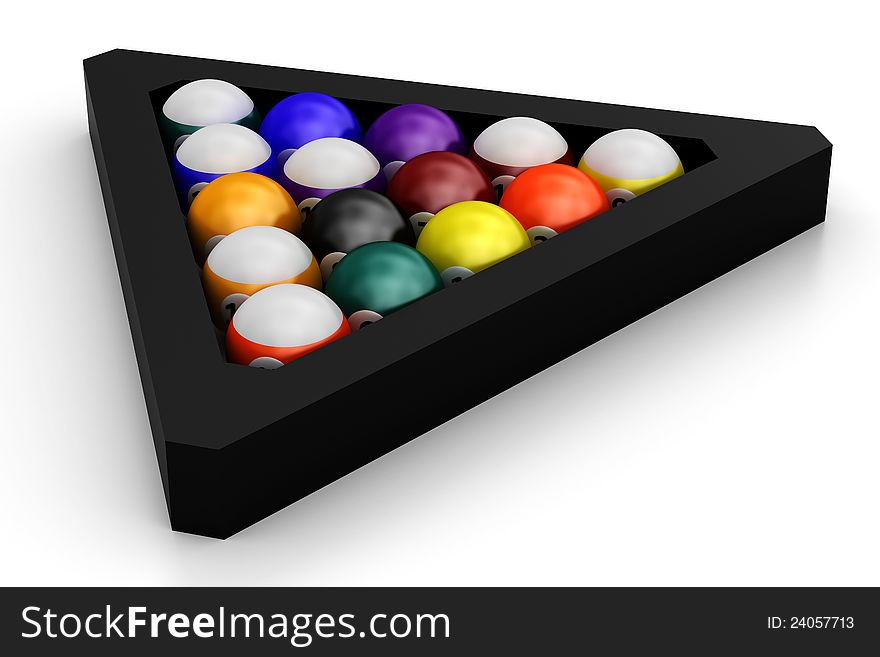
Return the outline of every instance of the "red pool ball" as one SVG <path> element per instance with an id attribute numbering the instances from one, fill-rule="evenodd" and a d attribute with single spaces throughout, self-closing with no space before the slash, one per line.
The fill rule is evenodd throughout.
<path id="1" fill-rule="evenodd" d="M 350 333 L 350 326 L 342 312 L 330 298 L 314 288 L 297 284 L 280 284 L 262 289 L 246 299 L 234 314 L 228 327 L 226 339 L 227 357 L 230 362 L 265 369 L 276 369 Z"/>
<path id="2" fill-rule="evenodd" d="M 512 214 L 522 224 L 533 244 L 542 242 L 609 209 L 607 197 L 597 183 L 585 173 L 572 166 L 561 164 L 546 164 L 531 168 L 518 176 L 506 189 L 500 201 L 500 206 Z"/>
<path id="3" fill-rule="evenodd" d="M 494 203 L 497 198 L 488 176 L 471 160 L 457 153 L 436 151 L 420 155 L 406 162 L 397 172 L 388 185 L 387 195 L 403 212 L 412 224 L 417 237 L 429 219 L 442 209 L 462 201 L 482 201 Z"/>

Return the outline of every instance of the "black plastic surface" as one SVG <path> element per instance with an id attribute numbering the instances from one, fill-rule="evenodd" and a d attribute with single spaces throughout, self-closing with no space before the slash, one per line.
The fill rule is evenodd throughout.
<path id="1" fill-rule="evenodd" d="M 90 130 L 173 529 L 217 537 L 229 536 L 824 220 L 832 145 L 814 128 L 728 118 L 118 50 L 85 61 Z M 157 107 L 184 81 L 208 77 L 224 79 L 247 90 L 263 112 L 281 97 L 297 91 L 321 91 L 346 100 L 366 128 L 373 117 L 394 103 L 423 102 L 447 110 L 460 124 L 469 140 L 499 117 L 528 115 L 554 124 L 568 140 L 576 159 L 596 137 L 615 129 L 635 126 L 664 136 L 680 152 L 687 174 L 657 189 L 278 370 L 259 370 L 225 363 L 209 315 L 156 122 Z"/>

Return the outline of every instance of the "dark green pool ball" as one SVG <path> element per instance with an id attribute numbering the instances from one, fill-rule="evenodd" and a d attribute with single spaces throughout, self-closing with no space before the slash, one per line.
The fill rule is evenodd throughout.
<path id="1" fill-rule="evenodd" d="M 427 258 L 410 246 L 396 242 L 372 242 L 354 249 L 336 264 L 326 285 L 325 292 L 345 313 L 353 330 L 357 330 L 429 294 L 443 289 L 443 283 L 439 274 Z"/>

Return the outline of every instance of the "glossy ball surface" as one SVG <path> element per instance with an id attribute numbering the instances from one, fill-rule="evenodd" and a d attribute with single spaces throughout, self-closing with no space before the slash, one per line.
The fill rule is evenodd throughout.
<path id="1" fill-rule="evenodd" d="M 277 175 L 277 168 L 269 146 L 257 133 L 240 125 L 227 123 L 207 126 L 194 133 L 181 144 L 174 156 L 172 171 L 182 208 L 187 209 L 197 195 L 208 183 L 225 174 L 236 172 L 254 172 L 273 178 Z"/>
<path id="2" fill-rule="evenodd" d="M 502 192 L 513 179 L 531 167 L 551 163 L 573 164 L 573 160 L 567 143 L 560 133 L 547 123 L 531 117 L 511 117 L 496 122 L 485 129 L 476 139 L 470 152 L 470 156 L 485 172 L 498 192 Z"/>
<path id="3" fill-rule="evenodd" d="M 364 140 L 364 145 L 375 155 L 389 180 L 403 163 L 423 153 L 435 151 L 448 151 L 462 154 L 467 151 L 467 146 L 462 132 L 453 120 L 444 112 L 432 106 L 421 104 L 404 104 L 390 109 L 377 118 L 367 131 Z"/>
<path id="4" fill-rule="evenodd" d="M 246 299 L 262 289 L 276 284 L 296 283 L 321 289 L 321 275 L 315 258 L 303 242 L 290 232 L 271 226 L 250 226 L 236 231 L 221 240 L 211 252 L 202 270 L 202 279 L 212 317 L 218 326 L 225 329 L 235 312 Z"/>
<path id="5" fill-rule="evenodd" d="M 272 226 L 297 234 L 301 226 L 301 215 L 290 195 L 276 182 L 262 175 L 251 173 L 233 173 L 218 178 L 205 187 L 195 200 L 189 210 L 186 223 L 196 260 L 199 264 L 203 263 L 213 247 L 226 236 L 237 230 L 250 226 Z"/>
<path id="6" fill-rule="evenodd" d="M 385 188 L 385 178 L 378 161 L 369 151 L 356 142 L 339 138 L 323 138 L 309 142 L 294 152 L 287 160 L 283 168 L 281 182 L 297 203 L 301 210 L 309 210 L 320 200 L 339 190 L 351 188 L 364 188 L 382 192 Z"/>
<path id="7" fill-rule="evenodd" d="M 343 256 L 358 247 L 371 242 L 393 241 L 411 245 L 415 243 L 414 233 L 408 221 L 404 219 L 397 207 L 386 197 L 372 190 L 360 189 L 349 189 L 337 192 L 329 196 L 316 205 L 305 222 L 303 229 L 303 238 L 319 261 L 325 280 L 329 277 L 333 267 Z"/>
<path id="8" fill-rule="evenodd" d="M 533 243 L 538 243 L 550 238 L 609 209 L 609 204 L 602 189 L 584 172 L 572 166 L 559 164 L 548 164 L 534 167 L 522 173 L 508 186 L 501 199 L 500 206 L 511 213 L 522 224 Z"/>
<path id="9" fill-rule="evenodd" d="M 528 248 L 532 243 L 520 223 L 507 211 L 495 205 L 479 201 L 466 201 L 452 205 L 436 214 L 422 231 L 416 248 L 434 264 L 446 284 L 453 283 L 489 267 Z"/>
<path id="10" fill-rule="evenodd" d="M 361 127 L 356 117 L 346 105 L 337 99 L 323 93 L 311 92 L 305 92 L 292 95 L 279 102 L 266 114 L 259 131 L 261 136 L 270 144 L 273 154 L 282 166 L 291 153 L 307 143 L 321 138 L 336 137 L 358 142 L 362 139 Z"/>
<path id="11" fill-rule="evenodd" d="M 367 323 L 371 323 L 425 296 L 444 288 L 441 277 L 428 259 L 412 247 L 394 242 L 373 242 L 354 249 L 336 265 L 326 287 L 326 294 L 337 303 L 349 319 L 352 329 L 357 330 Z"/>
<path id="12" fill-rule="evenodd" d="M 175 90 L 163 105 L 160 117 L 160 128 L 167 146 L 175 150 L 191 134 L 205 126 L 221 123 L 236 123 L 252 129 L 259 127 L 260 118 L 253 101 L 246 93 L 234 85 L 224 81 L 215 79 L 202 79 L 190 82 Z"/>
<path id="13" fill-rule="evenodd" d="M 647 131 L 636 129 L 624 129 L 609 133 L 600 138 L 588 148 L 577 166 L 596 181 L 605 192 L 610 204 L 614 207 L 684 174 L 682 163 L 672 147 L 660 137 Z"/>
<path id="14" fill-rule="evenodd" d="M 294 284 L 281 284 L 262 289 L 243 302 L 234 315 L 227 330 L 226 340 L 227 358 L 231 362 L 269 369 L 280 367 L 350 333 L 350 327 L 341 310 L 323 293 L 311 287 Z"/>
<path id="15" fill-rule="evenodd" d="M 410 220 L 417 235 L 431 217 L 444 208 L 462 201 L 474 200 L 492 203 L 496 201 L 496 193 L 484 172 L 471 160 L 459 154 L 448 152 L 430 152 L 418 156 L 405 163 L 398 171 L 390 182 L 387 191 L 388 197 L 398 205 Z"/>

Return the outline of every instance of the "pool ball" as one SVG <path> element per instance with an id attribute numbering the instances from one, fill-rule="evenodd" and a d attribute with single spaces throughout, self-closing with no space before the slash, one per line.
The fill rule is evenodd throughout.
<path id="1" fill-rule="evenodd" d="M 533 243 L 540 243 L 609 209 L 609 204 L 602 189 L 587 174 L 572 166 L 560 164 L 547 164 L 534 167 L 522 173 L 507 187 L 500 201 L 500 206 L 512 214 L 522 224 Z"/>
<path id="2" fill-rule="evenodd" d="M 395 242 L 372 242 L 354 249 L 336 265 L 326 286 L 326 293 L 345 313 L 352 329 L 357 330 L 425 296 L 443 288 L 443 281 L 434 267 L 428 259 L 412 247 Z"/>
<path id="3" fill-rule="evenodd" d="M 573 164 L 573 159 L 567 143 L 560 133 L 547 123 L 531 117 L 511 117 L 497 122 L 485 129 L 476 139 L 470 152 L 470 156 L 485 172 L 490 179 L 499 199 L 506 187 L 517 176 L 531 167 L 551 163 Z"/>
<path id="4" fill-rule="evenodd" d="M 236 123 L 255 130 L 260 122 L 259 114 L 251 98 L 243 91 L 234 85 L 224 81 L 215 79 L 200 79 L 186 84 L 174 91 L 163 105 L 159 120 L 161 132 L 168 147 L 175 151 L 190 134 L 205 126 L 221 123 Z"/>
<path id="5" fill-rule="evenodd" d="M 415 237 L 411 226 L 391 200 L 379 193 L 366 189 L 355 188 L 336 192 L 328 196 L 315 206 L 303 225 L 303 239 L 318 259 L 324 280 L 328 279 L 336 263 L 354 249 L 369 242 L 394 241 L 411 245 L 415 244 Z"/>
<path id="6" fill-rule="evenodd" d="M 435 151 L 448 151 L 462 154 L 467 151 L 466 142 L 460 129 L 446 113 L 429 105 L 419 104 L 403 104 L 390 109 L 377 118 L 367 131 L 364 140 L 364 145 L 375 155 L 386 174 L 389 181 L 403 163 L 423 153 Z"/>
<path id="7" fill-rule="evenodd" d="M 595 141 L 586 151 L 577 167 L 592 177 L 605 192 L 611 206 L 615 207 L 684 174 L 683 166 L 677 154 L 667 142 L 655 134 L 640 129 L 622 129 L 607 134 Z"/>
<path id="8" fill-rule="evenodd" d="M 250 296 L 264 288 L 280 283 L 297 283 L 321 289 L 321 277 L 318 265 L 313 255 L 300 239 L 288 231 L 271 226 L 249 226 L 233 232 L 219 242 L 209 255 L 202 271 L 202 279 L 212 316 L 218 326 L 225 329 L 238 307 Z"/>
<path id="9" fill-rule="evenodd" d="M 349 108 L 340 101 L 323 93 L 311 92 L 305 92 L 292 95 L 279 102 L 267 113 L 260 128 L 260 134 L 271 146 L 273 155 L 278 159 L 279 166 L 283 166 L 290 154 L 308 142 L 327 137 L 337 137 L 353 141 L 360 142 L 362 135 L 360 124 Z"/>
<path id="10" fill-rule="evenodd" d="M 497 200 L 495 191 L 485 173 L 471 160 L 459 154 L 448 152 L 430 152 L 418 156 L 405 163 L 398 171 L 390 182 L 387 191 L 388 197 L 398 205 L 409 219 L 417 236 L 431 217 L 444 208 L 461 201 L 475 200 L 493 203 Z"/>
<path id="11" fill-rule="evenodd" d="M 272 226 L 294 233 L 299 233 L 301 225 L 301 215 L 292 198 L 277 182 L 259 174 L 244 172 L 225 175 L 211 182 L 195 199 L 188 212 L 186 224 L 197 262 L 201 265 L 215 246 L 226 236 L 241 228 L 258 225 Z"/>
<path id="12" fill-rule="evenodd" d="M 432 262 L 447 285 L 458 282 L 530 247 L 531 241 L 520 223 L 507 211 L 493 204 L 480 201 L 464 201 L 450 206 L 438 212 L 424 228 L 415 247 Z"/>
<path id="13" fill-rule="evenodd" d="M 278 171 L 269 146 L 256 132 L 240 125 L 225 123 L 207 126 L 194 133 L 180 145 L 174 156 L 172 171 L 182 208 L 187 209 L 200 191 L 211 181 L 227 173 L 248 171 L 274 178 Z"/>
<path id="14" fill-rule="evenodd" d="M 226 340 L 227 359 L 231 362 L 266 369 L 275 369 L 307 354 L 350 333 L 350 327 L 344 315 L 334 302 L 321 292 L 311 287 L 297 284 L 279 284 L 260 290 L 244 301 L 235 313 L 227 329 Z"/>
<path id="15" fill-rule="evenodd" d="M 385 178 L 375 157 L 366 149 L 356 142 L 340 138 L 322 138 L 307 143 L 292 153 L 284 165 L 281 183 L 295 200 L 305 216 L 322 199 L 339 190 L 350 188 L 365 188 L 382 192 L 385 188 Z"/>

